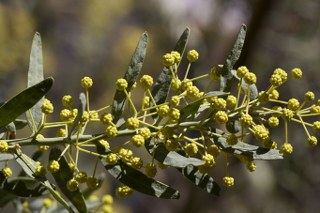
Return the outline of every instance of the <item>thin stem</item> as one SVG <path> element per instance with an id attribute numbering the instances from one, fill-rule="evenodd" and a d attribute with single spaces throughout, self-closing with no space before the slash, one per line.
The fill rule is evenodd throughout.
<path id="1" fill-rule="evenodd" d="M 134 104 L 131 99 L 131 98 L 126 89 L 123 90 L 126 95 L 127 98 L 134 112 L 134 117 L 138 116 L 136 115 L 138 114 Z"/>
<path id="2" fill-rule="evenodd" d="M 191 65 L 190 61 L 189 63 L 184 77 L 184 80 L 187 79 L 187 78 Z"/>

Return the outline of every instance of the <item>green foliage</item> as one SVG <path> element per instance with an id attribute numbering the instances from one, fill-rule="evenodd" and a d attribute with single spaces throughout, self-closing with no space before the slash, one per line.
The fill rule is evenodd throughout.
<path id="1" fill-rule="evenodd" d="M 111 175 L 122 183 L 142 193 L 153 196 L 161 198 L 170 199 L 176 199 L 180 196 L 178 191 L 160 182 L 148 177 L 141 172 L 129 166 L 121 160 L 118 160 L 117 163 L 111 165 L 103 158 L 100 159 L 105 168 Z M 104 150 L 104 148 L 101 144 L 97 143 L 97 147 L 98 153 L 102 155 L 110 152 L 110 150 Z"/>
<path id="2" fill-rule="evenodd" d="M 7 125 L 12 122 L 20 115 L 28 110 L 32 107 L 49 91 L 53 84 L 53 77 L 52 79 L 51 77 L 44 80 L 37 84 L 26 89 L 5 103 L 0 107 L 0 118 L 1 116 L 0 124 L 0 128 L 1 128 Z"/>
<path id="3" fill-rule="evenodd" d="M 80 81 L 84 91 L 80 93 L 78 106 L 74 108 L 72 96 L 68 96 L 69 103 L 63 103 L 64 108 L 60 111 L 60 121 L 48 123 L 47 118 L 54 110 L 54 106 L 44 97 L 53 85 L 53 78 L 44 79 L 41 40 L 40 35 L 36 32 L 32 44 L 28 77 L 28 88 L 0 106 L 0 161 L 4 165 L 0 175 L 0 208 L 11 202 L 16 202 L 17 208 L 29 208 L 25 211 L 60 212 L 64 209 L 70 212 L 98 212 L 105 208 L 112 209 L 110 196 L 104 199 L 90 200 L 90 196 L 100 189 L 102 182 L 106 180 L 103 175 L 97 179 L 97 164 L 101 163 L 106 173 L 122 184 L 115 191 L 116 196 L 121 198 L 129 196 L 133 190 L 156 198 L 175 199 L 180 198 L 180 192 L 155 178 L 159 169 L 174 168 L 197 187 L 212 195 L 220 195 L 220 182 L 228 188 L 235 184 L 229 168 L 229 157 L 238 158 L 251 173 L 256 169 L 255 160 L 278 160 L 293 152 L 293 147 L 288 140 L 288 126 L 289 121 L 301 124 L 307 135 L 307 142 L 312 146 L 317 145 L 317 138 L 311 135 L 308 129 L 312 128 L 316 132 L 320 132 L 320 121 L 308 122 L 303 118 L 320 115 L 319 103 L 313 104 L 314 96 L 312 92 L 306 93 L 304 102 L 278 100 L 279 96 L 276 89 L 289 79 L 286 72 L 279 68 L 275 70 L 270 79 L 270 85 L 266 90 L 258 91 L 256 84 L 256 76 L 245 67 L 233 68 L 240 56 L 246 33 L 246 26 L 242 25 L 234 45 L 223 66 L 212 67 L 207 74 L 188 80 L 190 68 L 197 61 L 199 54 L 195 49 L 187 52 L 188 67 L 184 72 L 180 69 L 190 32 L 188 27 L 182 34 L 172 52 L 165 54 L 163 58 L 163 69 L 154 85 L 152 76 L 139 77 L 145 60 L 148 41 L 147 33 L 142 34 L 125 75 L 117 81 L 115 94 L 110 104 L 94 110 L 90 104 L 89 93 L 94 81 L 89 77 L 85 77 Z M 96 159 L 93 175 L 89 176 L 80 170 L 79 159 L 85 154 Z M 212 174 L 219 155 L 225 155 L 226 176 L 220 181 L 215 179 Z M 278 127 L 280 120 L 285 129 L 284 142 L 279 148 L 271 133 L 271 128 Z M 102 132 L 91 134 L 86 131 L 89 123 L 97 123 L 106 129 Z M 16 132 L 28 125 L 31 132 L 30 136 L 23 138 L 16 138 Z M 13 174 L 7 163 L 14 160 L 23 170 L 17 175 Z M 133 100 L 138 84 L 143 92 L 143 97 L 139 105 Z M 56 137 L 47 138 L 43 129 L 60 128 Z M 24 146 L 39 147 L 31 158 L 22 151 Z M 131 150 L 137 149 L 150 155 L 146 163 Z M 21 198 L 33 197 L 36 205 L 28 207 L 24 206 Z M 196 82 L 200 79 L 209 81 L 205 89 L 198 88 Z M 293 79 L 301 78 L 301 70 L 295 68 Z M 213 83 L 218 83 L 219 91 L 214 91 Z M 26 120 L 18 118 L 22 114 L 26 115 Z M 231 86 L 236 84 L 235 95 Z M 53 196 L 54 205 L 48 195 Z M 50 154 L 43 155 L 48 149 Z"/>
<path id="4" fill-rule="evenodd" d="M 56 172 L 52 174 L 57 184 L 62 192 L 70 201 L 78 211 L 79 212 L 83 213 L 87 212 L 87 209 L 84 198 L 82 194 L 78 189 L 72 192 L 67 189 L 67 184 L 66 184 L 69 180 L 73 178 L 73 172 L 70 168 L 67 162 L 63 156 L 61 156 L 61 151 L 57 148 L 52 148 L 49 155 L 49 160 L 58 160 L 60 167 L 59 171 Z"/>
<path id="5" fill-rule="evenodd" d="M 128 82 L 128 91 L 130 91 L 132 86 L 136 81 L 140 73 L 145 59 L 148 40 L 148 36 L 147 33 L 143 33 L 139 41 L 130 63 L 128 69 L 123 78 Z M 125 93 L 126 92 L 117 90 L 114 96 L 112 108 L 112 113 L 114 122 L 117 122 L 122 114 L 125 108 L 124 108 L 126 101 L 127 98 Z"/>

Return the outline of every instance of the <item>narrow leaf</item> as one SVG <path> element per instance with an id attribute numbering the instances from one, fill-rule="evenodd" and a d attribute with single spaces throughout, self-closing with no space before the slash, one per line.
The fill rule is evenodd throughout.
<path id="1" fill-rule="evenodd" d="M 57 148 L 52 148 L 49 155 L 49 160 L 57 160 L 60 156 L 59 165 L 60 163 L 60 168 L 58 172 L 52 173 L 52 174 L 57 184 L 62 192 L 70 201 L 76 208 L 80 213 L 85 213 L 87 212 L 87 208 L 84 197 L 83 196 L 81 192 L 80 192 L 78 188 L 77 190 L 72 192 L 67 189 L 66 185 L 69 180 L 73 178 L 73 173 L 64 157 L 65 156 L 60 157 L 61 153 L 61 151 Z"/>
<path id="2" fill-rule="evenodd" d="M 163 143 L 159 143 L 156 149 L 155 150 L 155 157 L 157 160 L 165 165 L 182 168 L 183 167 L 187 167 L 185 166 L 190 165 L 199 166 L 204 164 L 204 161 L 201 160 L 196 158 L 189 157 L 185 157 L 176 152 L 172 151 L 168 151 L 165 147 Z"/>
<path id="3" fill-rule="evenodd" d="M 189 165 L 183 168 L 178 168 L 179 171 L 187 178 L 191 181 L 198 187 L 206 191 L 207 193 L 218 196 L 220 193 L 220 188 L 219 186 L 212 177 L 207 174 L 203 174 L 199 172 L 198 168 L 192 165 Z"/>
<path id="4" fill-rule="evenodd" d="M 148 40 L 148 36 L 146 32 L 141 36 L 134 53 L 131 59 L 128 69 L 123 78 L 128 82 L 127 92 L 128 91 L 130 91 L 137 78 L 140 73 L 145 59 Z M 126 96 L 124 91 L 119 91 L 118 89 L 115 93 L 113 101 L 112 109 L 113 121 L 115 123 L 118 121 L 122 114 L 125 108 Z"/>
<path id="5" fill-rule="evenodd" d="M 48 193 L 47 189 L 41 184 L 39 182 L 32 178 L 24 177 L 18 177 L 8 181 L 1 172 L 0 175 L 0 188 L 13 195 L 21 197 L 36 197 L 41 196 Z"/>
<path id="6" fill-rule="evenodd" d="M 102 163 L 105 168 L 111 175 L 122 183 L 130 187 L 135 190 L 148 195 L 166 199 L 178 199 L 180 195 L 178 191 L 170 187 L 165 184 L 148 177 L 146 175 L 130 166 L 120 160 L 114 165 L 109 165 L 104 158 L 100 158 Z M 106 150 L 103 146 L 98 143 L 96 144 L 98 153 L 104 155 L 111 150 Z"/>
<path id="7" fill-rule="evenodd" d="M 221 137 L 219 137 L 219 138 L 215 140 L 211 139 L 212 142 L 218 145 L 220 149 L 226 152 L 238 155 L 240 155 L 248 157 L 253 160 L 274 160 L 283 159 L 283 157 L 279 150 L 271 149 L 245 143 L 239 140 L 236 145 L 232 145 L 232 146 L 227 143 L 225 138 Z"/>
<path id="8" fill-rule="evenodd" d="M 176 152 L 172 151 L 168 151 L 163 143 L 158 143 L 154 149 L 154 143 L 152 139 L 148 140 L 145 144 L 148 151 L 151 155 L 153 155 L 156 160 L 166 165 L 174 167 L 181 168 L 185 167 L 189 165 L 199 166 L 204 164 L 204 161 L 203 161 L 199 159 L 190 157 L 186 157 Z"/>
<path id="9" fill-rule="evenodd" d="M 239 58 L 242 50 L 246 34 L 246 26 L 242 25 L 234 45 L 225 62 L 221 71 L 220 84 L 220 90 L 225 92 L 229 92 L 231 88 L 233 75 L 232 75 L 231 71 L 233 67 Z"/>
<path id="10" fill-rule="evenodd" d="M 169 91 L 172 78 L 171 72 L 168 68 L 164 67 L 151 91 L 155 101 L 158 105 L 164 103 L 166 100 Z M 183 56 L 188 40 L 188 38 L 190 34 L 190 29 L 188 28 L 187 27 L 180 37 L 175 46 L 174 51 L 176 51 L 180 53 L 181 57 Z"/>
<path id="11" fill-rule="evenodd" d="M 14 154 L 16 161 L 22 168 L 25 173 L 30 177 L 39 183 L 48 190 L 53 197 L 61 204 L 70 212 L 73 213 L 75 212 L 67 203 L 57 192 L 53 187 L 51 183 L 49 182 L 45 176 L 43 177 L 36 177 L 36 179 L 34 175 L 35 171 L 36 166 L 37 168 L 37 163 L 32 159 L 20 151 L 15 153 Z M 37 151 L 33 157 L 37 159 L 38 156 Z"/>
<path id="12" fill-rule="evenodd" d="M 53 84 L 53 78 L 48 78 L 33 86 L 28 88 L 17 95 L 4 104 L 0 107 L 0 118 L 1 116 L 0 124 L 0 128 L 5 126 L 12 122 L 20 115 L 25 112 L 33 106 L 49 91 Z"/>
<path id="13" fill-rule="evenodd" d="M 39 32 L 34 35 L 30 56 L 30 60 L 28 74 L 28 82 L 27 86 L 30 87 L 44 80 L 43 67 L 42 49 L 41 38 Z M 26 117 L 29 125 L 31 129 L 35 132 L 37 130 L 33 128 L 35 127 L 38 128 L 40 124 L 42 119 L 41 106 L 43 102 L 44 98 L 41 98 L 30 110 L 29 112 L 26 112 Z"/>
<path id="14" fill-rule="evenodd" d="M 14 155 L 12 154 L 4 153 L 0 153 L 0 162 L 7 161 L 14 159 Z"/>

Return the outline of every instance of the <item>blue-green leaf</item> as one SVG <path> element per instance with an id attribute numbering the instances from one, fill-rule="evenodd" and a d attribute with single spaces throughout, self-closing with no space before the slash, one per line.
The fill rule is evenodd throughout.
<path id="1" fill-rule="evenodd" d="M 28 88 L 17 95 L 4 104 L 0 107 L 0 128 L 1 128 L 7 125 L 12 122 L 20 115 L 25 112 L 33 106 L 49 91 L 53 84 L 53 78 L 50 77 L 33 86 Z"/>
<path id="2" fill-rule="evenodd" d="M 5 153 L 0 153 L 0 162 L 2 162 L 14 159 L 14 155 L 13 154 Z"/>
<path id="3" fill-rule="evenodd" d="M 148 195 L 166 199 L 178 199 L 180 195 L 178 191 L 172 188 L 161 182 L 148 177 L 146 175 L 130 166 L 120 160 L 116 164 L 112 165 L 108 164 L 104 158 L 101 158 L 101 161 L 106 170 L 115 178 L 124 184 L 135 190 Z M 98 154 L 104 155 L 110 152 L 110 150 L 106 150 L 103 146 L 98 143 L 96 143 Z"/>
<path id="4" fill-rule="evenodd" d="M 283 155 L 279 152 L 279 150 L 267 148 L 245 143 L 239 140 L 238 140 L 237 144 L 231 146 L 226 142 L 226 138 L 222 137 L 218 137 L 220 138 L 211 139 L 211 141 L 217 145 L 222 151 L 230 153 L 237 155 L 240 155 L 245 156 L 253 160 L 274 160 L 283 159 Z"/>
<path id="5" fill-rule="evenodd" d="M 245 39 L 246 33 L 246 26 L 242 25 L 234 45 L 225 62 L 223 66 L 220 75 L 221 73 L 220 80 L 220 90 L 225 92 L 229 92 L 231 89 L 233 77 L 231 71 L 233 67 L 239 58 L 242 50 Z"/>
<path id="6" fill-rule="evenodd" d="M 36 197 L 41 196 L 48 193 L 47 189 L 41 184 L 39 182 L 32 178 L 26 177 L 17 177 L 8 181 L 8 178 L 7 180 L 1 172 L 0 175 L 0 188 L 13 195 L 21 197 Z"/>
<path id="7" fill-rule="evenodd" d="M 39 33 L 36 33 L 34 36 L 30 55 L 30 59 L 28 75 L 28 82 L 27 86 L 30 87 L 44 80 L 43 67 L 42 49 L 41 38 Z M 31 129 L 35 132 L 38 131 L 34 128 L 38 128 L 41 122 L 42 118 L 41 106 L 43 102 L 44 98 L 42 98 L 29 110 L 31 111 L 26 112 L 26 117 L 29 125 Z"/>
<path id="8" fill-rule="evenodd" d="M 49 160 L 57 160 L 59 157 L 60 170 L 52 174 L 57 184 L 62 192 L 70 201 L 76 208 L 80 213 L 85 213 L 87 212 L 87 208 L 84 197 L 83 196 L 79 189 L 76 189 L 78 190 L 72 192 L 68 190 L 66 185 L 69 180 L 73 178 L 73 173 L 63 155 L 60 158 L 61 152 L 58 148 L 52 148 L 49 155 Z"/>
<path id="9" fill-rule="evenodd" d="M 198 187 L 206 191 L 207 193 L 218 196 L 220 193 L 220 188 L 219 186 L 212 177 L 207 174 L 203 174 L 199 172 L 198 168 L 192 165 L 189 165 L 183 168 L 178 168 L 179 171 L 187 178 L 191 181 Z"/>
<path id="10" fill-rule="evenodd" d="M 51 183 L 47 180 L 46 176 L 40 177 L 35 177 L 34 174 L 35 173 L 35 169 L 38 165 L 34 160 L 20 151 L 16 151 L 14 154 L 16 161 L 22 168 L 25 173 L 26 174 L 32 179 L 36 181 L 46 188 L 55 199 L 56 200 L 64 206 L 64 208 L 68 210 L 69 212 L 73 213 L 75 212 L 67 203 L 56 191 L 53 187 Z M 39 153 L 37 151 L 33 156 L 35 159 L 39 157 Z"/>
<path id="11" fill-rule="evenodd" d="M 199 159 L 190 157 L 186 157 L 174 151 L 168 151 L 163 143 L 158 143 L 155 147 L 153 139 L 151 139 L 146 141 L 145 145 L 149 153 L 154 156 L 155 159 L 165 165 L 180 168 L 187 167 L 185 166 L 190 165 L 199 166 L 204 164 L 204 161 L 203 161 Z"/>
<path id="12" fill-rule="evenodd" d="M 128 69 L 123 78 L 128 82 L 127 92 L 128 91 L 130 91 L 133 85 L 138 77 L 140 73 L 145 59 L 148 40 L 148 36 L 146 32 L 141 36 L 134 53 L 131 59 Z M 124 91 L 119 91 L 118 89 L 115 93 L 113 101 L 112 109 L 113 121 L 115 123 L 119 120 L 125 108 L 126 98 L 127 98 Z"/>

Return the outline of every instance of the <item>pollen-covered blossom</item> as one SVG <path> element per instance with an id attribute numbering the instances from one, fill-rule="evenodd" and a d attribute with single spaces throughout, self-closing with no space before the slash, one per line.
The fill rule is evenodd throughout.
<path id="1" fill-rule="evenodd" d="M 207 100 L 210 104 L 211 103 L 212 108 L 213 108 L 217 110 L 224 110 L 226 108 L 227 104 L 226 100 L 222 99 L 224 98 L 219 98 L 215 96 L 207 98 Z"/>
<path id="2" fill-rule="evenodd" d="M 153 78 L 149 75 L 143 75 L 140 80 L 140 86 L 145 90 L 150 89 L 151 85 L 152 87 L 153 82 Z"/>
<path id="3" fill-rule="evenodd" d="M 207 147 L 207 151 L 209 155 L 210 153 L 213 157 L 217 157 L 220 153 L 220 150 L 218 146 L 215 144 L 211 144 L 211 145 Z"/>
<path id="4" fill-rule="evenodd" d="M 280 152 L 286 155 L 291 154 L 293 151 L 293 146 L 289 143 L 285 143 L 281 146 L 280 151 Z"/>
<path id="5" fill-rule="evenodd" d="M 304 96 L 305 100 L 305 101 L 309 102 L 314 100 L 315 98 L 315 94 L 313 92 L 309 91 L 307 92 L 306 92 Z"/>
<path id="6" fill-rule="evenodd" d="M 188 156 L 193 156 L 198 153 L 198 146 L 194 143 L 188 143 L 188 144 L 184 146 L 184 150 Z"/>
<path id="7" fill-rule="evenodd" d="M 237 98 L 236 97 L 232 95 L 228 95 L 226 101 L 226 105 L 229 107 L 234 107 L 235 106 L 237 102 Z"/>
<path id="8" fill-rule="evenodd" d="M 283 84 L 283 81 L 280 75 L 278 74 L 272 74 L 270 78 L 270 80 L 269 80 L 271 85 L 277 87 Z"/>
<path id="9" fill-rule="evenodd" d="M 249 71 L 247 67 L 245 66 L 240 66 L 237 70 L 236 72 L 238 77 L 241 78 L 243 78 L 248 72 L 249 74 Z"/>
<path id="10" fill-rule="evenodd" d="M 180 110 L 176 108 L 171 108 L 170 110 L 170 114 L 169 115 L 172 120 L 178 120 L 180 117 Z"/>
<path id="11" fill-rule="evenodd" d="M 1 171 L 5 178 L 8 178 L 12 176 L 12 171 L 9 167 L 5 167 L 1 170 L 3 171 Z"/>
<path id="12" fill-rule="evenodd" d="M 7 142 L 5 141 L 0 141 L 0 153 L 7 152 L 9 147 Z"/>
<path id="13" fill-rule="evenodd" d="M 122 159 L 129 162 L 132 158 L 133 157 L 133 153 L 132 150 L 123 148 L 121 148 L 118 153 L 121 158 Z"/>
<path id="14" fill-rule="evenodd" d="M 170 53 L 165 53 L 167 54 L 163 55 L 162 60 L 163 65 L 167 67 L 169 67 L 173 65 L 174 65 L 174 64 L 176 60 L 175 56 L 174 55 Z"/>
<path id="15" fill-rule="evenodd" d="M 174 90 L 178 90 L 181 86 L 182 83 L 181 82 L 179 79 L 174 77 L 171 82 L 171 88 Z"/>
<path id="16" fill-rule="evenodd" d="M 193 82 L 189 79 L 184 79 L 181 83 L 181 89 L 186 91 L 187 89 L 193 86 Z"/>
<path id="17" fill-rule="evenodd" d="M 308 142 L 310 146 L 314 146 L 317 145 L 317 138 L 314 136 L 310 136 L 307 141 L 308 141 Z"/>
<path id="18" fill-rule="evenodd" d="M 142 168 L 143 164 L 143 162 L 141 158 L 139 157 L 133 157 L 130 161 L 131 165 L 135 168 L 138 169 Z"/>
<path id="19" fill-rule="evenodd" d="M 210 154 L 205 154 L 202 156 L 202 160 L 206 163 L 203 165 L 207 167 L 211 167 L 215 166 L 215 161 L 214 157 Z"/>
<path id="20" fill-rule="evenodd" d="M 62 105 L 65 107 L 72 107 L 73 105 L 73 100 L 72 96 L 68 95 L 66 95 L 62 97 Z"/>
<path id="21" fill-rule="evenodd" d="M 107 154 L 105 158 L 107 163 L 112 165 L 117 163 L 118 159 L 117 155 L 114 153 L 110 153 L 108 154 Z"/>
<path id="22" fill-rule="evenodd" d="M 52 114 L 54 110 L 54 108 L 50 100 L 49 100 L 45 98 L 41 107 L 42 112 L 45 114 Z"/>
<path id="23" fill-rule="evenodd" d="M 130 139 L 132 140 L 130 140 L 133 145 L 137 147 L 140 147 L 144 145 L 145 141 L 144 137 L 138 134 L 136 135 L 135 135 Z"/>
<path id="24" fill-rule="evenodd" d="M 181 61 L 181 56 L 179 52 L 175 51 L 171 51 L 171 55 L 175 58 L 175 63 L 177 63 Z"/>
<path id="25" fill-rule="evenodd" d="M 109 142 L 103 139 L 100 139 L 98 142 L 106 149 L 110 149 L 110 145 Z"/>
<path id="26" fill-rule="evenodd" d="M 263 141 L 267 141 L 265 140 L 269 139 L 269 131 L 265 126 L 261 125 L 257 125 L 253 126 L 253 133 L 256 139 L 263 142 Z"/>
<path id="27" fill-rule="evenodd" d="M 243 78 L 246 83 L 250 85 L 253 84 L 255 84 L 257 80 L 256 75 L 254 73 L 250 72 L 248 72 L 248 74 L 247 72 Z"/>
<path id="28" fill-rule="evenodd" d="M 275 127 L 279 125 L 279 121 L 278 117 L 272 116 L 268 118 L 268 125 L 271 127 Z"/>
<path id="29" fill-rule="evenodd" d="M 121 186 L 117 188 L 116 187 L 116 191 L 115 193 L 117 197 L 122 198 L 128 197 L 132 192 L 132 189 L 130 187 L 126 186 Z"/>
<path id="30" fill-rule="evenodd" d="M 45 176 L 46 172 L 46 170 L 40 163 L 39 161 L 38 164 L 36 168 L 35 169 L 34 175 L 38 177 L 42 177 Z"/>
<path id="31" fill-rule="evenodd" d="M 93 80 L 89 77 L 83 77 L 81 80 L 81 85 L 84 89 L 88 89 L 92 87 L 93 83 Z"/>
<path id="32" fill-rule="evenodd" d="M 251 160 L 247 160 L 246 163 L 246 168 L 251 172 L 252 172 L 256 170 L 256 166 L 255 162 L 254 162 Z"/>
<path id="33" fill-rule="evenodd" d="M 160 107 L 157 109 L 157 111 L 159 116 L 163 117 L 167 116 L 170 110 L 169 106 L 165 104 L 165 105 L 158 106 Z"/>
<path id="34" fill-rule="evenodd" d="M 283 83 L 284 82 L 287 80 L 287 74 L 285 70 L 284 72 L 284 70 L 280 68 L 276 68 L 273 73 L 279 75 L 281 78 Z"/>
<path id="35" fill-rule="evenodd" d="M 125 79 L 121 78 L 117 80 L 116 83 L 116 89 L 121 91 L 127 88 L 128 87 L 128 83 Z"/>
<path id="36" fill-rule="evenodd" d="M 227 122 L 228 120 L 228 116 L 226 112 L 224 111 L 218 111 L 214 116 L 214 120 L 219 124 L 223 124 Z"/>
<path id="37" fill-rule="evenodd" d="M 133 130 L 138 128 L 139 126 L 139 120 L 137 118 L 131 117 L 129 119 L 128 117 L 126 124 L 128 129 L 132 129 Z"/>
<path id="38" fill-rule="evenodd" d="M 300 79 L 302 77 L 303 73 L 300 68 L 295 68 L 291 70 L 291 75 L 293 79 Z"/>
<path id="39" fill-rule="evenodd" d="M 284 108 L 286 109 L 283 109 L 282 114 L 282 118 L 286 120 L 291 120 L 293 118 L 294 114 L 292 110 L 288 109 Z"/>
<path id="40" fill-rule="evenodd" d="M 172 96 L 170 100 L 170 104 L 174 107 L 175 107 L 179 106 L 180 102 L 180 100 L 179 96 Z"/>
<path id="41" fill-rule="evenodd" d="M 73 116 L 72 110 L 71 112 L 69 109 L 63 109 L 62 111 L 61 109 L 60 115 L 60 119 L 63 121 L 67 121 L 72 120 Z"/>
<path id="42" fill-rule="evenodd" d="M 145 127 L 142 128 L 138 130 L 138 134 L 144 137 L 144 139 L 149 139 L 151 136 L 151 132 L 149 128 Z"/>
<path id="43" fill-rule="evenodd" d="M 59 172 L 60 166 L 59 162 L 55 160 L 51 160 L 48 165 L 47 167 L 48 171 L 52 173 L 56 173 L 58 170 Z"/>
<path id="44" fill-rule="evenodd" d="M 114 126 L 111 125 L 107 127 L 106 131 L 106 135 L 109 137 L 113 137 L 117 136 L 118 132 L 117 128 Z"/>
<path id="45" fill-rule="evenodd" d="M 313 123 L 312 127 L 314 131 L 319 132 L 320 130 L 320 121 L 317 121 L 313 122 Z"/>
<path id="46" fill-rule="evenodd" d="M 196 59 L 197 61 L 199 57 L 199 53 L 195 50 L 190 50 L 189 52 L 188 50 L 187 57 L 188 61 L 191 63 L 196 61 Z"/>
<path id="47" fill-rule="evenodd" d="M 224 186 L 229 187 L 233 186 L 234 184 L 234 178 L 229 176 L 225 176 L 223 179 L 223 182 Z"/>
<path id="48" fill-rule="evenodd" d="M 242 113 L 240 118 L 240 122 L 242 126 L 247 127 L 252 125 L 253 121 L 253 119 L 251 115 L 249 114 Z"/>
<path id="49" fill-rule="evenodd" d="M 289 99 L 288 103 L 287 107 L 288 105 L 288 109 L 295 111 L 295 110 L 299 109 L 300 105 L 299 101 L 295 98 L 290 98 L 292 99 Z"/>
<path id="50" fill-rule="evenodd" d="M 101 114 L 100 121 L 104 124 L 108 124 L 108 125 L 112 124 L 112 119 L 113 121 L 112 114 L 110 113 L 106 113 L 102 115 Z"/>

